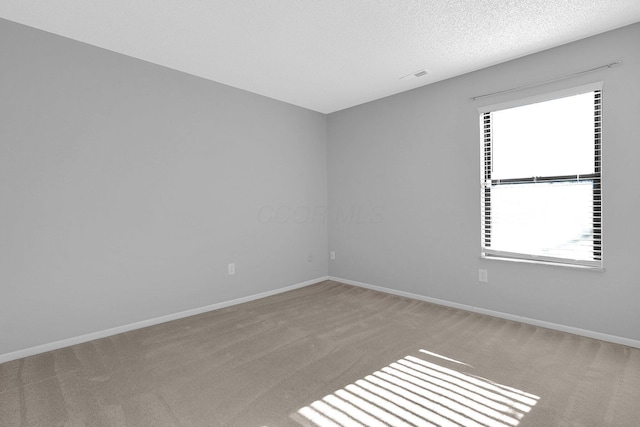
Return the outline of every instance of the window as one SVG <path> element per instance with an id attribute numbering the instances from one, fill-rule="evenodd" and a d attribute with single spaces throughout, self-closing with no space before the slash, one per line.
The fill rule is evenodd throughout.
<path id="1" fill-rule="evenodd" d="M 601 117 L 602 85 L 599 83 L 553 94 L 480 109 L 481 141 L 482 257 L 487 258 L 515 259 L 598 268 L 602 268 L 601 185 Z"/>

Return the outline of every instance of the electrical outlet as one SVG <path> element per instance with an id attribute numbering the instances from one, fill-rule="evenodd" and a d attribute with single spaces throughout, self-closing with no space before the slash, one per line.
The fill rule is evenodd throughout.
<path id="1" fill-rule="evenodd" d="M 488 283 L 488 271 L 485 269 L 479 269 L 479 281 L 484 283 Z"/>
<path id="2" fill-rule="evenodd" d="M 229 263 L 228 266 L 228 275 L 235 275 L 235 263 Z"/>
<path id="3" fill-rule="evenodd" d="M 330 254 L 330 258 L 331 260 L 335 260 L 336 258 L 335 251 L 331 251 Z"/>

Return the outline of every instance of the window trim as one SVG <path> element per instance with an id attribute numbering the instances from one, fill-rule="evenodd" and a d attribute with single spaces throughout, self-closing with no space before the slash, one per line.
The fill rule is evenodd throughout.
<path id="1" fill-rule="evenodd" d="M 535 95 L 487 105 L 478 107 L 477 109 L 479 114 L 513 108 L 552 100 L 571 96 L 578 95 L 603 89 L 603 80 L 582 85 L 550 92 L 547 92 Z"/>
<path id="2" fill-rule="evenodd" d="M 490 239 L 490 235 L 485 226 L 488 216 L 490 219 L 490 207 L 485 202 L 491 189 L 486 186 L 488 178 L 486 165 L 493 160 L 491 150 L 491 139 L 487 135 L 486 129 L 489 125 L 486 121 L 485 114 L 492 112 L 543 102 L 586 93 L 600 91 L 599 103 L 594 106 L 594 111 L 602 109 L 602 94 L 603 82 L 599 81 L 583 85 L 494 104 L 478 107 L 480 136 L 481 217 L 481 259 L 501 260 L 581 268 L 599 271 L 604 271 L 604 260 L 602 254 L 602 172 L 601 165 L 602 161 L 601 140 L 602 130 L 601 115 L 595 138 L 595 146 L 594 159 L 596 163 L 593 174 L 544 178 L 547 182 L 554 178 L 558 180 L 594 180 L 594 202 L 598 203 L 599 228 L 600 232 L 597 239 L 594 238 L 594 252 L 598 251 L 599 259 L 589 260 L 580 260 L 567 258 L 546 256 L 495 250 L 485 246 L 486 239 Z M 501 181 L 537 182 L 537 178 L 525 178 L 527 179 L 505 180 Z"/>

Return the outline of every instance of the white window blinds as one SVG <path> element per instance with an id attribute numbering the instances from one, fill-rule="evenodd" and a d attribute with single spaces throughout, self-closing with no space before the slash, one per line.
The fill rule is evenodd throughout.
<path id="1" fill-rule="evenodd" d="M 481 198 L 481 240 L 483 257 L 517 259 L 602 268 L 601 123 L 602 90 L 600 84 L 595 90 L 591 87 L 576 88 L 569 97 L 565 92 L 548 95 L 542 101 L 481 108 L 482 155 Z"/>

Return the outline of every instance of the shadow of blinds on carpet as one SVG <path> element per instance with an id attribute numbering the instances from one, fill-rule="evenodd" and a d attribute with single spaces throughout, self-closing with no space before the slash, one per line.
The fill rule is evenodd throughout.
<path id="1" fill-rule="evenodd" d="M 409 355 L 299 410 L 290 417 L 295 421 L 304 426 L 332 427 L 336 426 L 401 427 L 438 425 L 443 426 L 486 427 L 515 427 L 539 400 L 538 396 L 468 373 L 454 370 L 423 358 L 429 356 L 470 367 L 470 365 L 421 349 L 421 357 Z"/>

